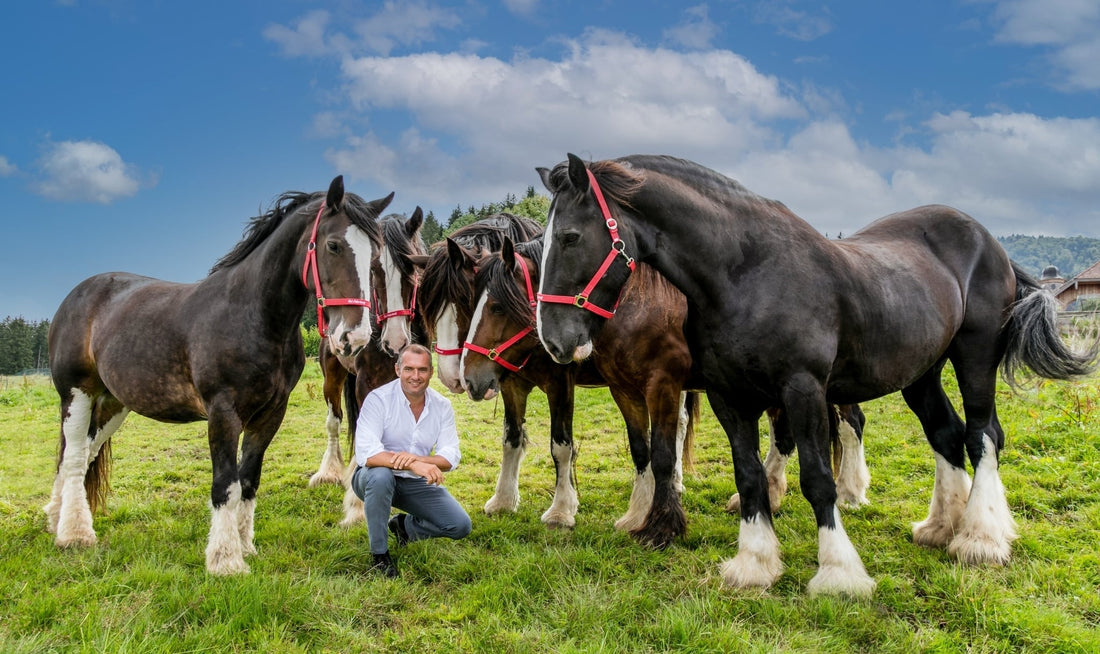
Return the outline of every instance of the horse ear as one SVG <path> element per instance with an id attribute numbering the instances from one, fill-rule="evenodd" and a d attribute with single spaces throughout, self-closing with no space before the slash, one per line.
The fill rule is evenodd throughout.
<path id="1" fill-rule="evenodd" d="M 338 175 L 332 181 L 328 190 L 326 200 L 326 205 L 330 212 L 336 213 L 341 210 L 345 192 L 344 188 L 343 175 Z"/>
<path id="2" fill-rule="evenodd" d="M 550 169 L 543 167 L 537 167 L 535 169 L 539 176 L 544 186 L 548 191 L 553 192 L 553 190 L 550 185 Z"/>
<path id="3" fill-rule="evenodd" d="M 572 153 L 568 153 L 568 169 L 570 181 L 577 191 L 583 193 L 587 192 L 589 188 L 589 181 L 586 167 L 583 161 L 578 157 Z"/>
<path id="4" fill-rule="evenodd" d="M 414 210 L 412 215 L 405 224 L 405 232 L 407 237 L 413 237 L 419 230 L 423 223 L 424 215 L 420 206 L 417 206 Z"/>
<path id="5" fill-rule="evenodd" d="M 375 218 L 382 215 L 382 213 L 389 205 L 392 201 L 394 197 L 394 192 L 392 192 L 385 197 L 367 203 L 368 211 L 372 212 Z"/>
<path id="6" fill-rule="evenodd" d="M 510 237 L 504 236 L 500 253 L 501 260 L 509 271 L 514 267 L 515 255 L 514 245 Z"/>
<path id="7" fill-rule="evenodd" d="M 465 251 L 453 240 L 449 237 L 446 237 L 446 245 L 448 252 L 448 260 L 456 270 L 461 268 L 466 256 Z"/>

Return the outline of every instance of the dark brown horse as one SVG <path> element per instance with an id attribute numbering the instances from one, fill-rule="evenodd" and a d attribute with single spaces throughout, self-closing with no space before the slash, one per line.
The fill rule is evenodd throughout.
<path id="1" fill-rule="evenodd" d="M 299 323 L 308 304 L 317 303 L 320 328 L 332 349 L 351 356 L 366 346 L 373 332 L 368 317 L 371 264 L 381 243 L 376 220 L 394 195 L 370 202 L 344 192 L 342 177 L 336 177 L 327 193 L 286 193 L 277 200 L 271 212 L 253 219 L 243 240 L 213 267 L 208 277 L 195 284 L 172 283 L 125 273 L 105 273 L 85 280 L 66 297 L 52 321 L 49 339 L 51 374 L 60 399 L 61 432 L 58 470 L 46 515 L 58 546 L 93 545 L 97 540 L 91 517 L 105 490 L 110 451 L 109 439 L 130 411 L 164 422 L 207 421 L 213 472 L 211 495 L 212 516 L 205 565 L 213 575 L 248 572 L 244 556 L 256 552 L 253 543 L 254 508 L 264 453 L 282 422 L 290 393 L 305 366 Z"/>
<path id="2" fill-rule="evenodd" d="M 537 322 L 543 346 L 561 363 L 588 357 L 603 320 L 584 308 L 605 308 L 614 303 L 629 275 L 628 261 L 648 262 L 685 294 L 690 309 L 685 331 L 713 409 L 729 438 L 742 505 L 738 555 L 723 564 L 723 580 L 732 587 L 771 586 L 782 569 L 759 452 L 758 418 L 768 407 L 782 408 L 800 456 L 801 489 L 813 507 L 819 535 L 818 569 L 808 591 L 870 595 L 875 585 L 842 527 L 828 457 L 828 404 L 864 402 L 899 390 L 920 421 L 936 456 L 936 476 L 929 516 L 913 528 L 916 543 L 943 547 L 964 563 L 1002 564 L 1008 561 L 1016 532 L 998 470 L 998 455 L 1006 440 L 995 409 L 997 371 L 1003 362 L 1007 379 L 1022 365 L 1047 378 L 1067 379 L 1093 371 L 1096 349 L 1074 353 L 1059 339 L 1055 299 L 1010 260 L 996 240 L 971 217 L 945 206 L 921 207 L 882 218 L 844 240 L 828 240 L 780 203 L 760 197 L 734 181 L 695 163 L 669 157 L 636 155 L 587 165 L 574 155 L 541 176 L 553 196 L 542 264 Z M 665 502 L 682 512 L 669 470 L 655 461 L 655 506 Z M 941 371 L 952 362 L 965 412 L 964 423 L 942 388 Z M 975 471 L 972 483 L 964 465 L 968 457 Z"/>
<path id="3" fill-rule="evenodd" d="M 573 386 L 607 386 L 624 419 L 636 477 L 628 511 L 614 525 L 630 532 L 647 544 L 666 546 L 665 533 L 652 525 L 672 530 L 671 517 L 649 513 L 653 494 L 650 447 L 674 442 L 677 451 L 667 460 L 676 462 L 675 483 L 682 490 L 681 450 L 689 453 L 699 412 L 698 394 L 684 392 L 694 387 L 691 378 L 691 358 L 682 332 L 687 310 L 683 295 L 647 266 L 639 267 L 625 288 L 615 317 L 606 322 L 595 343 L 593 357 L 581 364 L 557 365 L 543 349 L 534 331 L 535 288 L 542 249 L 542 236 L 516 246 L 506 239 L 500 252 L 481 259 L 475 279 L 476 306 L 462 359 L 464 386 L 475 401 L 493 397 L 504 382 L 515 376 L 546 391 L 552 424 L 561 423 L 563 428 L 552 432 L 551 450 L 559 472 L 555 496 L 556 514 L 569 519 L 562 524 L 573 525 L 578 498 L 567 471 L 571 470 L 577 452 L 572 440 Z M 496 507 L 514 509 L 518 502 L 518 470 L 526 445 L 521 439 L 505 442 L 500 476 L 490 511 Z"/>

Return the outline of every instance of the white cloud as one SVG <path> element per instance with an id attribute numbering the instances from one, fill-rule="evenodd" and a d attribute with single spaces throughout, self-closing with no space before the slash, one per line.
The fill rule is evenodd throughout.
<path id="1" fill-rule="evenodd" d="M 758 3 L 752 11 L 755 22 L 772 25 L 779 34 L 799 41 L 812 41 L 832 31 L 833 27 L 827 8 L 819 8 L 815 3 L 813 12 L 795 8 L 798 0 L 765 0 Z"/>
<path id="2" fill-rule="evenodd" d="M 1073 89 L 1095 90 L 1100 88 L 1100 25 L 1100 3 L 1095 0 L 1004 0 L 999 2 L 994 12 L 994 21 L 999 25 L 996 40 L 1006 43 L 1047 47 L 1050 51 L 1049 62 L 1058 72 L 1061 82 Z"/>
<path id="3" fill-rule="evenodd" d="M 685 19 L 680 23 L 664 31 L 664 38 L 674 43 L 693 49 L 702 49 L 709 48 L 713 40 L 719 33 L 718 26 L 709 19 L 707 4 L 701 4 L 685 10 Z"/>
<path id="4" fill-rule="evenodd" d="M 16 173 L 18 169 L 14 164 L 10 163 L 8 159 L 4 156 L 0 156 L 0 177 L 7 177 Z"/>
<path id="5" fill-rule="evenodd" d="M 462 23 L 457 13 L 438 7 L 432 6 L 422 0 L 397 2 L 393 0 L 387 0 L 383 5 L 382 10 L 370 18 L 357 23 L 355 29 L 361 41 L 371 51 L 386 55 L 399 45 L 407 46 L 434 41 L 436 29 L 454 29 Z"/>
<path id="6" fill-rule="evenodd" d="M 134 167 L 125 163 L 116 151 L 103 143 L 87 141 L 66 141 L 48 144 L 47 150 L 38 162 L 41 175 L 35 186 L 37 193 L 52 199 L 66 201 L 91 202 L 106 204 L 118 199 L 135 195 L 140 187 Z"/>
<path id="7" fill-rule="evenodd" d="M 522 16 L 530 16 L 534 14 L 538 8 L 539 0 L 504 0 L 504 5 L 511 13 Z"/>
<path id="8" fill-rule="evenodd" d="M 266 27 L 263 32 L 264 37 L 280 46 L 284 54 L 288 56 L 309 56 L 316 57 L 334 53 L 336 49 L 325 40 L 325 30 L 330 19 L 329 12 L 322 10 L 318 10 L 308 13 L 297 21 L 292 29 L 281 25 L 273 24 Z"/>

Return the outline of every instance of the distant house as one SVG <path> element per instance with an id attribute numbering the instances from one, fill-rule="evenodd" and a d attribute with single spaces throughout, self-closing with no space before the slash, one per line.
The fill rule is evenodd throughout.
<path id="1" fill-rule="evenodd" d="M 1094 306 L 1088 307 L 1084 306 L 1086 302 L 1091 300 L 1088 304 L 1100 303 L 1100 260 L 1070 280 L 1062 282 L 1057 288 L 1051 288 L 1064 310 L 1070 311 L 1081 310 L 1093 310 Z M 1040 282 L 1045 288 L 1047 284 L 1046 274 L 1052 267 L 1046 270 Z M 1058 271 L 1054 269 L 1054 276 Z"/>

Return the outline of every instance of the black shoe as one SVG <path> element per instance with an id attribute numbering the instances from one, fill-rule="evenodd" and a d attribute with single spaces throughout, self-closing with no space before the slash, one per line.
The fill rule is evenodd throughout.
<path id="1" fill-rule="evenodd" d="M 388 522 L 388 530 L 393 533 L 399 546 L 403 546 L 407 544 L 409 539 L 405 526 L 406 514 L 400 513 L 392 517 Z"/>
<path id="2" fill-rule="evenodd" d="M 395 564 L 388 552 L 380 554 L 373 554 L 373 564 L 370 570 L 376 571 L 388 578 L 397 578 L 399 573 Z"/>

